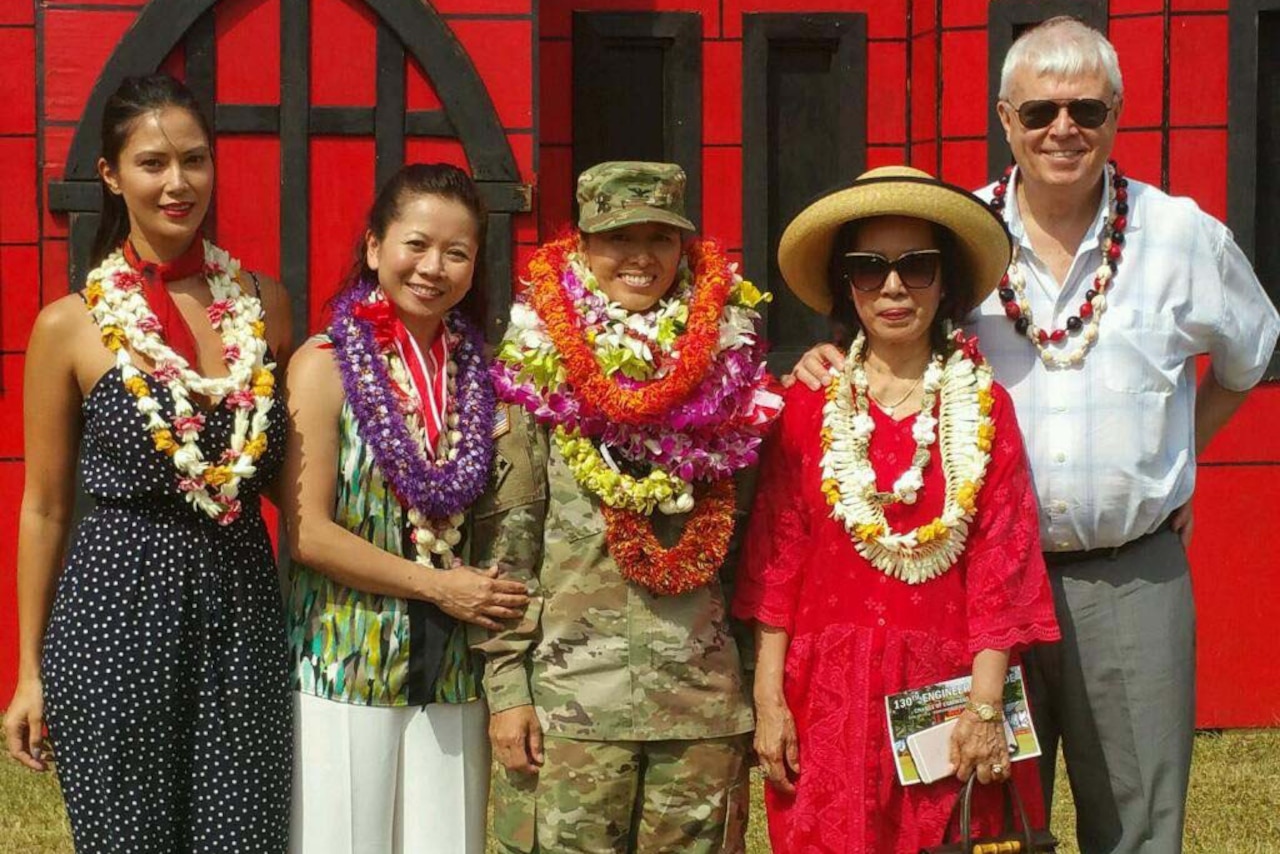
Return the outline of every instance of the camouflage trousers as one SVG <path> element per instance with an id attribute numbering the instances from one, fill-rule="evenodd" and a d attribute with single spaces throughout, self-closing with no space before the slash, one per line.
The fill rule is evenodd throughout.
<path id="1" fill-rule="evenodd" d="M 749 795 L 747 756 L 749 734 L 710 739 L 658 741 L 589 741 L 546 736 L 544 765 L 536 776 L 495 769 L 492 787 L 494 840 L 499 851 L 517 854 L 658 854 L 662 852 L 689 854 L 743 854 Z"/>

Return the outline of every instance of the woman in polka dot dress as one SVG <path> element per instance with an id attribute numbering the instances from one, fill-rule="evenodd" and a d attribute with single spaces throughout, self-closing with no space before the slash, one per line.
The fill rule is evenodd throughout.
<path id="1" fill-rule="evenodd" d="M 273 554 L 260 511 L 259 492 L 280 467 L 285 429 L 270 367 L 288 353 L 289 332 L 287 295 L 277 283 L 248 274 L 200 233 L 213 189 L 212 136 L 190 92 L 167 75 L 127 79 L 106 105 L 102 125 L 103 212 L 86 288 L 43 309 L 30 336 L 25 379 L 26 480 L 17 545 L 21 676 L 4 721 L 9 753 L 34 770 L 48 767 L 41 743 L 45 715 L 76 845 L 79 852 L 282 852 L 286 850 L 292 737 L 285 634 Z M 78 524 L 63 558 L 74 505 L 77 456 L 85 489 L 96 505 Z"/>

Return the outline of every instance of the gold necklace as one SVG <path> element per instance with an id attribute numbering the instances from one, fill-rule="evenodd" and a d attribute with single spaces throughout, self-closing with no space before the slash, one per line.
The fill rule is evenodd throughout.
<path id="1" fill-rule="evenodd" d="M 895 402 L 891 404 L 883 401 L 877 396 L 872 394 L 868 388 L 868 395 L 880 406 L 891 414 L 910 397 L 921 383 L 924 377 L 922 373 L 911 385 L 903 395 Z"/>

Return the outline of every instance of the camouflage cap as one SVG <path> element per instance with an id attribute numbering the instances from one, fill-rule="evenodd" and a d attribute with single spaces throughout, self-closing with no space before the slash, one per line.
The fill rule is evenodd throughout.
<path id="1" fill-rule="evenodd" d="M 581 232 L 591 234 L 646 222 L 662 223 L 692 232 L 697 229 L 685 215 L 684 200 L 686 177 L 681 167 L 676 164 L 634 161 L 612 161 L 597 164 L 584 171 L 578 179 L 576 195 L 580 210 L 578 226 Z"/>

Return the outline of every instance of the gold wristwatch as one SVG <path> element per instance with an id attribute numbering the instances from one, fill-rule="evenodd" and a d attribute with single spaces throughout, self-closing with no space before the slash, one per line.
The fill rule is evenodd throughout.
<path id="1" fill-rule="evenodd" d="M 966 700 L 965 709 L 976 716 L 981 722 L 988 723 L 1000 722 L 1004 720 L 1003 711 L 997 706 L 986 703 L 975 703 L 972 699 Z"/>

